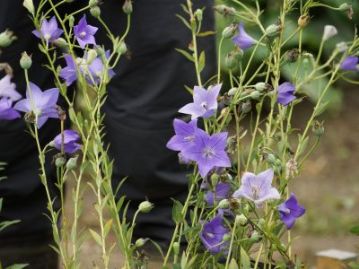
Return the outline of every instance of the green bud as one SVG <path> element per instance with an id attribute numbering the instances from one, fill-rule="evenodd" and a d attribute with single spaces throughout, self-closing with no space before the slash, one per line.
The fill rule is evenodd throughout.
<path id="1" fill-rule="evenodd" d="M 66 50 L 68 49 L 68 45 L 65 39 L 63 38 L 59 38 L 54 41 L 55 46 L 56 46 L 62 49 Z"/>
<path id="2" fill-rule="evenodd" d="M 241 215 L 236 215 L 235 220 L 235 222 L 242 226 L 246 225 L 248 220 L 246 216 L 243 214 L 239 214 Z"/>
<path id="3" fill-rule="evenodd" d="M 127 14 L 131 14 L 133 11 L 132 3 L 131 0 L 125 0 L 125 1 L 122 7 L 124 13 Z"/>
<path id="4" fill-rule="evenodd" d="M 239 90 L 239 88 L 232 88 L 228 91 L 227 95 L 230 96 L 234 96 Z"/>
<path id="5" fill-rule="evenodd" d="M 22 69 L 26 70 L 30 69 L 32 65 L 32 61 L 31 56 L 30 56 L 25 52 L 23 52 L 20 60 L 20 65 Z"/>
<path id="6" fill-rule="evenodd" d="M 214 5 L 214 10 L 221 14 L 221 15 L 226 16 L 233 16 L 237 13 L 236 12 L 235 8 L 224 5 L 216 5 L 215 7 Z"/>
<path id="7" fill-rule="evenodd" d="M 3 48 L 10 46 L 17 38 L 18 37 L 14 36 L 13 32 L 8 30 L 3 31 L 5 32 L 0 33 L 0 47 L 4 47 Z"/>
<path id="8" fill-rule="evenodd" d="M 229 203 L 228 199 L 223 199 L 219 202 L 218 206 L 219 208 L 224 209 L 229 207 Z"/>
<path id="9" fill-rule="evenodd" d="M 237 26 L 233 24 L 232 25 L 225 27 L 223 31 L 222 32 L 222 37 L 225 38 L 230 38 L 234 36 L 237 30 Z"/>
<path id="10" fill-rule="evenodd" d="M 139 211 L 143 213 L 148 213 L 152 210 L 154 206 L 153 203 L 152 203 L 148 201 L 144 201 L 140 203 L 138 207 Z"/>
<path id="11" fill-rule="evenodd" d="M 350 9 L 351 8 L 353 7 L 347 3 L 344 3 L 342 4 L 337 8 L 341 11 L 346 11 Z"/>
<path id="12" fill-rule="evenodd" d="M 140 247 L 144 246 L 144 245 L 147 241 L 147 239 L 140 238 L 136 240 L 135 243 L 136 248 L 140 248 Z"/>
<path id="13" fill-rule="evenodd" d="M 229 241 L 231 239 L 231 235 L 230 234 L 226 234 L 224 235 L 222 240 L 225 241 Z"/>
<path id="14" fill-rule="evenodd" d="M 259 91 L 254 91 L 250 93 L 250 97 L 251 99 L 258 100 L 260 98 L 261 94 Z"/>
<path id="15" fill-rule="evenodd" d="M 211 179 L 211 183 L 214 185 L 216 185 L 220 177 L 219 176 L 217 173 L 213 173 L 210 178 Z"/>
<path id="16" fill-rule="evenodd" d="M 272 154 L 271 153 L 267 155 L 267 161 L 271 164 L 275 164 L 276 160 L 276 157 Z"/>
<path id="17" fill-rule="evenodd" d="M 35 10 L 34 5 L 32 0 L 25 0 L 23 1 L 23 5 L 28 11 L 28 12 L 34 16 L 35 12 Z"/>
<path id="18" fill-rule="evenodd" d="M 262 218 L 258 220 L 258 224 L 257 225 L 261 228 L 263 228 L 265 224 L 265 220 Z"/>
<path id="19" fill-rule="evenodd" d="M 194 15 L 197 19 L 198 21 L 202 21 L 203 17 L 203 11 L 201 9 L 197 9 L 194 14 Z"/>
<path id="20" fill-rule="evenodd" d="M 243 51 L 241 50 L 235 50 L 228 53 L 225 58 L 225 66 L 229 69 L 234 69 L 237 67 L 238 67 L 243 55 Z"/>
<path id="21" fill-rule="evenodd" d="M 99 4 L 98 0 L 89 0 L 89 6 L 92 7 L 97 6 Z"/>
<path id="22" fill-rule="evenodd" d="M 268 85 L 264 82 L 260 82 L 256 83 L 254 87 L 257 91 L 261 92 L 265 90 L 267 87 L 266 85 Z"/>
<path id="23" fill-rule="evenodd" d="M 66 169 L 68 170 L 72 170 L 76 168 L 77 166 L 77 164 L 78 156 L 74 157 L 73 157 L 68 160 L 66 164 Z"/>
<path id="24" fill-rule="evenodd" d="M 127 46 L 125 42 L 121 41 L 121 42 L 117 48 L 117 53 L 119 53 L 121 55 L 125 54 L 127 51 Z"/>
<path id="25" fill-rule="evenodd" d="M 97 18 L 100 17 L 101 13 L 101 9 L 97 6 L 93 6 L 95 7 L 90 8 L 90 13 L 93 17 Z"/>
<path id="26" fill-rule="evenodd" d="M 180 243 L 178 242 L 174 242 L 173 245 L 173 251 L 175 255 L 178 255 L 180 251 Z"/>
<path id="27" fill-rule="evenodd" d="M 56 167 L 62 167 L 64 164 L 65 166 L 66 160 L 64 157 L 58 157 L 55 159 L 55 163 Z"/>
<path id="28" fill-rule="evenodd" d="M 252 110 L 252 106 L 250 101 L 246 101 L 242 103 L 240 107 L 240 112 L 245 114 L 250 112 Z"/>
<path id="29" fill-rule="evenodd" d="M 252 235 L 251 236 L 251 240 L 256 241 L 254 242 L 258 242 L 261 238 L 260 234 L 256 231 L 253 231 Z"/>
<path id="30" fill-rule="evenodd" d="M 324 134 L 324 130 L 325 131 L 323 122 L 315 121 L 314 120 L 312 127 L 312 132 L 318 137 L 322 136 Z"/>
<path id="31" fill-rule="evenodd" d="M 266 35 L 271 37 L 275 36 L 280 33 L 280 32 L 282 28 L 280 25 L 272 24 L 267 27 L 265 31 Z"/>
<path id="32" fill-rule="evenodd" d="M 69 24 L 70 28 L 73 28 L 75 23 L 75 19 L 73 15 L 69 16 Z"/>

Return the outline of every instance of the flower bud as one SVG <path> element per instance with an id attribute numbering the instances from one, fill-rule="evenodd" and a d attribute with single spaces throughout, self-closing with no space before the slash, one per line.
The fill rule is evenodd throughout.
<path id="1" fill-rule="evenodd" d="M 276 24 L 271 24 L 273 25 L 269 25 L 265 30 L 265 34 L 270 37 L 273 37 L 279 34 L 282 28 L 281 26 Z"/>
<path id="2" fill-rule="evenodd" d="M 228 96 L 234 96 L 239 90 L 239 88 L 231 88 L 227 93 Z"/>
<path id="3" fill-rule="evenodd" d="M 152 210 L 154 206 L 153 203 L 152 203 L 148 201 L 144 201 L 140 203 L 138 207 L 139 211 L 143 213 L 148 213 Z"/>
<path id="4" fill-rule="evenodd" d="M 202 21 L 203 17 L 203 11 L 201 9 L 197 9 L 194 13 L 194 15 L 197 19 L 198 21 Z"/>
<path id="5" fill-rule="evenodd" d="M 337 43 L 336 46 L 336 47 L 338 51 L 343 53 L 343 52 L 347 51 L 348 47 L 349 46 L 345 43 L 347 42 L 339 42 L 341 43 Z"/>
<path id="6" fill-rule="evenodd" d="M 286 52 L 286 61 L 292 63 L 296 62 L 298 60 L 299 54 L 299 50 L 297 49 L 293 49 Z"/>
<path id="7" fill-rule="evenodd" d="M 174 242 L 173 245 L 173 251 L 175 255 L 178 255 L 180 251 L 180 243 L 178 242 Z"/>
<path id="8" fill-rule="evenodd" d="M 222 241 L 229 241 L 231 239 L 231 235 L 229 234 L 225 234 L 223 237 Z"/>
<path id="9" fill-rule="evenodd" d="M 89 6 L 92 7 L 97 6 L 99 4 L 98 0 L 89 0 Z"/>
<path id="10" fill-rule="evenodd" d="M 13 42 L 13 41 L 17 39 L 16 35 L 15 37 L 12 31 L 6 30 L 4 32 L 0 33 L 0 47 L 4 47 L 3 48 L 10 46 Z"/>
<path id="11" fill-rule="evenodd" d="M 252 106 L 250 101 L 246 101 L 242 103 L 240 107 L 240 112 L 244 113 L 244 114 L 248 113 L 252 110 Z"/>
<path id="12" fill-rule="evenodd" d="M 324 28 L 323 37 L 322 37 L 324 42 L 325 41 L 336 35 L 337 35 L 338 32 L 335 26 L 331 25 L 327 25 Z"/>
<path id="13" fill-rule="evenodd" d="M 30 69 L 32 65 L 32 61 L 31 56 L 30 56 L 25 52 L 23 52 L 20 60 L 20 65 L 22 69 L 26 70 Z"/>
<path id="14" fill-rule="evenodd" d="M 240 61 L 241 61 L 243 55 L 243 51 L 241 50 L 235 50 L 230 52 L 226 55 L 225 62 L 225 66 L 229 69 L 234 69 L 238 66 Z"/>
<path id="15" fill-rule="evenodd" d="M 149 240 L 147 239 L 140 238 L 136 240 L 135 243 L 136 248 L 139 248 L 145 245 L 145 243 Z"/>
<path id="16" fill-rule="evenodd" d="M 100 17 L 101 13 L 101 9 L 97 6 L 93 6 L 95 7 L 90 8 L 90 13 L 93 17 L 97 18 Z"/>
<path id="17" fill-rule="evenodd" d="M 216 5 L 215 7 L 214 5 L 214 10 L 221 14 L 221 15 L 226 16 L 232 16 L 236 14 L 236 10 L 232 7 L 229 7 L 225 5 Z"/>
<path id="18" fill-rule="evenodd" d="M 121 42 L 117 48 L 117 53 L 119 53 L 121 55 L 125 54 L 127 51 L 127 46 L 125 42 L 121 41 Z"/>
<path id="19" fill-rule="evenodd" d="M 341 11 L 346 11 L 350 9 L 351 8 L 353 7 L 351 5 L 347 3 L 344 3 L 342 4 L 337 8 Z"/>
<path id="20" fill-rule="evenodd" d="M 225 209 L 229 207 L 229 200 L 227 199 L 223 199 L 218 203 L 218 207 L 222 209 Z"/>
<path id="21" fill-rule="evenodd" d="M 67 50 L 68 49 L 68 45 L 65 39 L 63 38 L 59 38 L 54 41 L 55 46 L 56 46 L 64 50 Z"/>
<path id="22" fill-rule="evenodd" d="M 131 0 L 125 0 L 125 1 L 122 7 L 124 13 L 127 14 L 131 14 L 133 10 L 132 4 Z"/>
<path id="23" fill-rule="evenodd" d="M 98 54 L 96 50 L 94 49 L 89 49 L 87 53 L 86 61 L 89 66 L 98 56 Z"/>
<path id="24" fill-rule="evenodd" d="M 64 157 L 60 156 L 61 157 L 57 157 L 55 160 L 55 163 L 56 167 L 62 167 L 64 164 L 65 166 L 66 160 Z"/>
<path id="25" fill-rule="evenodd" d="M 68 21 L 69 19 L 69 24 L 70 28 L 73 28 L 75 23 L 75 19 L 73 15 L 70 15 Z"/>
<path id="26" fill-rule="evenodd" d="M 246 216 L 243 214 L 239 214 L 241 215 L 236 215 L 235 220 L 235 222 L 242 226 L 245 226 L 246 225 L 248 220 Z"/>
<path id="27" fill-rule="evenodd" d="M 68 170 L 72 170 L 76 168 L 77 166 L 77 164 L 78 156 L 74 157 L 73 157 L 68 160 L 66 164 L 66 169 Z"/>
<path id="28" fill-rule="evenodd" d="M 250 98 L 256 100 L 258 100 L 260 98 L 261 94 L 259 91 L 255 90 L 256 91 L 252 91 L 250 94 Z"/>
<path id="29" fill-rule="evenodd" d="M 302 28 L 306 27 L 309 23 L 310 21 L 310 16 L 308 15 L 301 15 L 298 20 L 298 22 L 297 22 L 299 27 Z"/>
<path id="30" fill-rule="evenodd" d="M 325 130 L 324 127 L 323 122 L 315 121 L 314 122 L 312 126 L 312 132 L 318 137 L 319 137 L 323 135 Z"/>
<path id="31" fill-rule="evenodd" d="M 33 15 L 35 14 L 35 10 L 34 5 L 32 0 L 24 0 L 23 2 L 23 6 L 27 9 L 29 13 Z"/>
<path id="32" fill-rule="evenodd" d="M 261 238 L 260 234 L 256 231 L 253 231 L 252 235 L 251 236 L 251 240 L 256 241 L 254 242 L 258 242 Z"/>
<path id="33" fill-rule="evenodd" d="M 237 26 L 235 24 L 231 24 L 230 26 L 225 27 L 223 31 L 222 32 L 222 37 L 225 38 L 230 38 L 234 36 L 237 30 Z"/>
<path id="34" fill-rule="evenodd" d="M 219 179 L 219 175 L 216 173 L 214 173 L 212 174 L 210 180 L 211 178 L 211 182 L 214 186 L 215 185 L 217 184 Z"/>
<path id="35" fill-rule="evenodd" d="M 265 224 L 265 220 L 262 218 L 261 217 L 258 221 L 258 224 L 257 225 L 261 228 L 263 229 Z"/>

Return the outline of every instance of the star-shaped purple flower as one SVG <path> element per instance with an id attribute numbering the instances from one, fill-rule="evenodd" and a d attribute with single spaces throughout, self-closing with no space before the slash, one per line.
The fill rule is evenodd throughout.
<path id="1" fill-rule="evenodd" d="M 217 110 L 218 104 L 217 100 L 222 84 L 218 84 L 211 87 L 207 90 L 204 88 L 198 86 L 194 86 L 193 97 L 194 102 L 186 105 L 182 107 L 178 112 L 182 113 L 191 115 L 191 119 L 195 119 L 199 117 L 207 118 L 213 115 L 216 110 Z"/>
<path id="2" fill-rule="evenodd" d="M 197 127 L 197 120 L 193 120 L 188 123 L 185 122 L 179 119 L 174 119 L 173 124 L 175 134 L 168 142 L 166 146 L 169 149 L 176 151 L 182 151 L 182 150 L 190 147 L 193 146 L 196 138 L 195 133 L 198 128 Z"/>
<path id="3" fill-rule="evenodd" d="M 59 118 L 58 112 L 56 104 L 59 96 L 59 91 L 56 87 L 42 92 L 40 88 L 35 84 L 30 82 L 30 84 L 26 92 L 26 99 L 21 100 L 16 103 L 14 107 L 16 110 L 28 113 L 31 112 L 37 119 L 37 127 L 40 129 L 49 118 Z"/>
<path id="4" fill-rule="evenodd" d="M 20 117 L 20 114 L 12 107 L 12 103 L 11 99 L 4 97 L 2 98 L 0 98 L 0 120 L 12 120 L 16 119 Z"/>
<path id="5" fill-rule="evenodd" d="M 89 83 L 93 85 L 95 84 L 96 85 L 100 84 L 104 77 L 106 69 L 102 59 L 99 57 L 97 57 L 89 64 L 88 69 L 91 75 L 92 76 L 87 76 L 87 79 Z M 113 70 L 109 68 L 108 73 L 108 78 L 111 79 L 115 74 Z M 109 51 L 106 51 L 106 58 L 108 59 L 110 55 Z"/>
<path id="6" fill-rule="evenodd" d="M 216 186 L 214 192 L 210 191 L 208 191 L 205 195 L 205 200 L 209 206 L 213 206 L 215 201 L 217 202 L 222 200 L 228 198 L 230 190 L 230 184 L 222 182 L 218 182 Z"/>
<path id="7" fill-rule="evenodd" d="M 244 198 L 254 202 L 258 207 L 262 205 L 266 200 L 276 199 L 280 199 L 280 194 L 276 188 L 272 187 L 272 182 L 274 175 L 273 169 L 269 169 L 262 172 L 257 175 L 249 172 L 245 172 L 242 177 L 241 181 L 241 185 L 239 189 L 233 193 L 233 198 Z"/>
<path id="8" fill-rule="evenodd" d="M 62 34 L 63 32 L 63 30 L 59 29 L 57 21 L 55 17 L 54 16 L 48 21 L 44 18 L 41 22 L 40 30 L 35 30 L 32 32 L 36 37 L 45 39 L 46 43 L 52 42 L 59 38 Z"/>
<path id="9" fill-rule="evenodd" d="M 283 106 L 287 106 L 290 103 L 296 98 L 294 94 L 295 92 L 295 87 L 292 83 L 288 82 L 285 82 L 280 85 L 279 84 L 278 91 L 277 102 L 283 105 Z"/>
<path id="10" fill-rule="evenodd" d="M 60 77 L 65 80 L 66 85 L 68 86 L 72 85 L 75 80 L 76 82 L 77 76 L 77 67 L 75 62 L 72 56 L 68 54 L 65 54 L 64 57 L 66 63 L 66 67 L 63 67 L 60 72 Z"/>
<path id="11" fill-rule="evenodd" d="M 227 234 L 229 233 L 229 229 L 224 226 L 222 216 L 218 215 L 210 221 L 204 224 L 202 230 L 200 234 L 200 238 L 204 246 L 211 254 L 215 254 L 219 253 L 223 251 L 227 248 L 228 244 L 228 242 L 223 241 L 223 237 Z"/>
<path id="12" fill-rule="evenodd" d="M 359 61 L 359 57 L 355 56 L 349 56 L 345 58 L 340 65 L 341 70 L 348 71 L 358 71 L 359 69 L 358 65 Z"/>
<path id="13" fill-rule="evenodd" d="M 63 134 L 61 133 L 55 137 L 53 141 L 54 143 L 54 147 L 60 151 L 61 151 L 62 143 L 63 143 L 64 152 L 69 154 L 73 154 L 81 148 L 81 146 L 78 142 L 80 141 L 80 137 L 78 133 L 76 131 L 72 130 L 64 130 Z"/>
<path id="14" fill-rule="evenodd" d="M 16 90 L 16 86 L 15 84 L 11 82 L 11 76 L 7 75 L 5 75 L 0 81 L 0 97 L 6 97 L 10 99 L 12 101 L 16 101 L 20 99 L 21 99 L 22 96 Z"/>
<path id="15" fill-rule="evenodd" d="M 238 34 L 232 38 L 232 40 L 236 46 L 243 50 L 247 49 L 253 46 L 256 42 L 256 40 L 254 39 L 246 33 L 243 23 L 240 23 L 238 26 Z"/>
<path id="16" fill-rule="evenodd" d="M 298 204 L 298 202 L 294 193 L 291 193 L 291 194 L 290 198 L 277 207 L 280 215 L 280 217 L 284 224 L 286 225 L 287 229 L 291 229 L 295 223 L 297 218 L 301 217 L 305 212 L 305 208 Z"/>
<path id="17" fill-rule="evenodd" d="M 98 28 L 87 24 L 86 15 L 84 15 L 76 26 L 74 26 L 74 32 L 76 39 L 78 42 L 81 48 L 85 48 L 86 44 L 91 44 L 96 45 L 95 37 L 94 36 L 95 34 L 98 30 Z"/>
<path id="18" fill-rule="evenodd" d="M 182 150 L 182 154 L 187 158 L 197 163 L 200 175 L 204 178 L 208 173 L 212 169 L 218 167 L 230 167 L 231 163 L 228 155 L 225 150 L 227 144 L 227 140 L 228 132 L 217 133 L 212 135 L 209 135 L 204 131 L 200 129 L 197 129 L 196 134 L 195 144 L 191 147 Z"/>

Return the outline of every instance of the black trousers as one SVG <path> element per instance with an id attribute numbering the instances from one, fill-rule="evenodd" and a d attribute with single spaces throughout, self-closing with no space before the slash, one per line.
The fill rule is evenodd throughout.
<path id="1" fill-rule="evenodd" d="M 166 149 L 165 144 L 173 134 L 172 119 L 177 116 L 177 110 L 192 99 L 184 88 L 184 84 L 191 87 L 196 84 L 193 64 L 174 50 L 187 47 L 192 38 L 189 31 L 174 15 L 182 12 L 180 4 L 186 2 L 179 0 L 135 0 L 130 33 L 127 40 L 129 51 L 129 57 L 123 59 L 115 70 L 116 74 L 108 88 L 109 96 L 103 110 L 105 114 L 106 139 L 110 146 L 110 154 L 114 161 L 113 183 L 115 187 L 126 176 L 128 177 L 118 195 L 125 195 L 130 200 L 129 217 L 134 213 L 139 202 L 148 199 L 155 204 L 154 211 L 139 217 L 134 235 L 136 237 L 150 237 L 166 247 L 172 234 L 173 226 L 171 216 L 172 198 L 181 200 L 185 198 L 187 190 L 186 168 L 178 164 L 176 153 Z M 0 161 L 7 162 L 6 169 L 0 173 L 8 177 L 0 183 L 0 197 L 4 197 L 4 205 L 0 215 L 0 220 L 21 219 L 20 223 L 8 228 L 0 233 L 0 260 L 4 263 L 25 262 L 19 258 L 12 260 L 8 255 L 4 261 L 5 249 L 18 246 L 17 239 L 22 242 L 34 237 L 48 245 L 49 236 L 51 229 L 49 221 L 43 214 L 47 212 L 45 194 L 38 177 L 38 161 L 34 142 L 27 133 L 23 120 L 10 122 L 0 122 Z M 22 0 L 1 0 L 0 5 L 0 31 L 10 27 L 20 39 L 0 56 L 0 62 L 7 61 L 14 67 L 18 90 L 24 95 L 25 90 L 22 72 L 17 64 L 21 52 L 25 50 L 33 54 L 34 64 L 31 70 L 30 79 L 44 88 L 54 87 L 50 74 L 40 64 L 46 62 L 37 50 L 36 38 L 31 35 L 32 25 L 22 7 Z M 101 7 L 103 17 L 115 34 L 123 33 L 126 18 L 121 11 L 122 1 L 114 0 L 106 0 Z M 214 47 L 214 36 L 200 40 L 200 48 L 205 50 L 207 66 L 202 74 L 206 80 L 214 73 L 215 54 Z M 59 131 L 59 123 L 55 120 L 50 120 L 40 130 L 41 138 L 44 143 L 52 139 Z M 196 1 L 198 6 L 206 6 L 203 30 L 214 30 L 214 21 L 211 6 L 212 0 Z M 96 35 L 97 43 L 110 48 L 104 31 L 100 30 Z M 49 159 L 47 168 L 50 176 L 53 168 Z"/>

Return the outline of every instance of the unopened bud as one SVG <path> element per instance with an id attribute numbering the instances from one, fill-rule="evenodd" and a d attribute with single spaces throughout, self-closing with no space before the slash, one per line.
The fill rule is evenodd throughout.
<path id="1" fill-rule="evenodd" d="M 279 34 L 282 28 L 281 26 L 276 24 L 271 24 L 273 25 L 269 25 L 265 30 L 266 35 L 271 37 L 275 36 Z"/>
<path id="2" fill-rule="evenodd" d="M 225 27 L 223 31 L 222 32 L 222 37 L 225 38 L 230 38 L 234 36 L 237 30 L 237 25 L 233 24 L 232 25 Z"/>
<path id="3" fill-rule="evenodd" d="M 8 30 L 3 31 L 5 32 L 0 33 L 0 47 L 4 47 L 3 48 L 10 46 L 14 40 L 18 39 L 16 38 L 18 37 L 14 36 L 13 32 Z"/>
<path id="4" fill-rule="evenodd" d="M 218 207 L 222 209 L 225 209 L 229 207 L 229 200 L 227 199 L 223 199 L 218 203 Z"/>
<path id="5" fill-rule="evenodd" d="M 227 5 L 216 5 L 215 7 L 214 5 L 214 10 L 221 14 L 221 15 L 226 16 L 232 16 L 236 14 L 236 12 L 235 8 L 226 6 Z"/>
<path id="6" fill-rule="evenodd" d="M 271 153 L 267 155 L 266 158 L 268 162 L 269 163 L 273 165 L 274 165 L 276 161 L 276 157 L 272 154 Z"/>
<path id="7" fill-rule="evenodd" d="M 98 56 L 98 54 L 96 50 L 94 49 L 89 49 L 87 53 L 86 61 L 88 65 L 89 64 L 90 65 Z"/>
<path id="8" fill-rule="evenodd" d="M 263 82 L 259 82 L 255 84 L 254 87 L 257 91 L 262 92 L 267 88 L 267 83 Z"/>
<path id="9" fill-rule="evenodd" d="M 174 242 L 173 245 L 173 251 L 175 255 L 178 255 L 180 251 L 180 243 L 178 242 Z"/>
<path id="10" fill-rule="evenodd" d="M 325 130 L 324 127 L 323 122 L 315 121 L 314 122 L 312 126 L 312 130 L 315 135 L 319 137 L 323 135 Z"/>
<path id="11" fill-rule="evenodd" d="M 60 156 L 61 157 L 57 157 L 55 160 L 55 163 L 56 167 L 62 167 L 64 164 L 65 166 L 66 160 L 64 157 Z"/>
<path id="12" fill-rule="evenodd" d="M 259 91 L 255 90 L 256 91 L 252 91 L 250 94 L 250 98 L 256 100 L 258 100 L 260 98 L 261 94 Z"/>
<path id="13" fill-rule="evenodd" d="M 125 54 L 127 51 L 127 46 L 125 42 L 121 41 L 121 42 L 117 48 L 117 53 L 119 53 L 121 55 Z"/>
<path id="14" fill-rule="evenodd" d="M 324 28 L 323 37 L 322 37 L 324 42 L 325 41 L 336 35 L 337 35 L 338 32 L 335 26 L 331 25 L 327 25 Z"/>
<path id="15" fill-rule="evenodd" d="M 32 61 L 31 56 L 30 56 L 25 52 L 23 52 L 20 60 L 20 65 L 22 69 L 26 70 L 30 69 L 32 65 Z"/>
<path id="16" fill-rule="evenodd" d="M 124 13 L 127 14 L 131 14 L 133 10 L 132 4 L 131 0 L 125 0 L 125 1 L 122 7 Z"/>
<path id="17" fill-rule="evenodd" d="M 98 0 L 89 0 L 89 6 L 92 7 L 97 6 L 99 4 Z"/>
<path id="18" fill-rule="evenodd" d="M 248 220 L 246 216 L 243 214 L 239 214 L 241 215 L 236 215 L 235 220 L 236 223 L 242 226 L 246 225 Z"/>
<path id="19" fill-rule="evenodd" d="M 243 55 L 243 51 L 241 50 L 235 50 L 230 52 L 226 55 L 225 62 L 225 66 L 229 69 L 235 69 L 239 64 L 241 60 Z"/>
<path id="20" fill-rule="evenodd" d="M 245 114 L 250 112 L 252 110 L 252 106 L 250 101 L 245 101 L 247 102 L 243 102 L 240 107 L 240 112 Z"/>
<path id="21" fill-rule="evenodd" d="M 152 203 L 148 201 L 144 201 L 140 203 L 138 207 L 139 211 L 143 213 L 148 213 L 152 210 L 154 206 L 153 203 Z"/>
<path id="22" fill-rule="evenodd" d="M 343 52 L 347 51 L 348 47 L 349 46 L 345 43 L 347 42 L 341 42 L 337 44 L 336 43 L 336 47 L 338 51 L 343 53 Z"/>
<path id="23" fill-rule="evenodd" d="M 145 243 L 149 240 L 147 239 L 140 238 L 136 240 L 135 243 L 136 248 L 139 248 L 145 245 Z"/>
<path id="24" fill-rule="evenodd" d="M 229 234 L 225 234 L 223 237 L 222 241 L 229 241 L 231 239 L 231 235 Z"/>
<path id="25" fill-rule="evenodd" d="M 73 157 L 68 160 L 66 164 L 66 169 L 68 170 L 72 170 L 76 168 L 77 166 L 77 164 L 78 156 L 74 157 Z"/>
<path id="26" fill-rule="evenodd" d="M 63 38 L 59 38 L 54 41 L 54 45 L 62 49 L 66 50 L 68 49 L 68 45 L 65 39 Z"/>
<path id="27" fill-rule="evenodd" d="M 75 21 L 75 19 L 73 15 L 70 15 L 68 21 L 69 19 L 69 25 L 71 29 L 74 25 Z"/>
<path id="28" fill-rule="evenodd" d="M 308 15 L 301 15 L 298 20 L 298 25 L 300 28 L 304 28 L 305 27 L 309 24 L 310 20 L 310 16 Z"/>
<path id="29" fill-rule="evenodd" d="M 228 96 L 234 96 L 239 90 L 239 88 L 231 88 L 227 93 Z"/>
<path id="30" fill-rule="evenodd" d="M 261 237 L 259 233 L 257 231 L 253 231 L 252 235 L 251 236 L 251 240 L 255 241 L 255 242 L 259 241 Z"/>
<path id="31" fill-rule="evenodd" d="M 219 179 L 219 175 L 217 173 L 213 173 L 210 178 L 211 179 L 211 183 L 214 185 L 216 185 Z"/>
<path id="32" fill-rule="evenodd" d="M 344 3 L 342 4 L 337 8 L 341 11 L 346 11 L 351 8 L 353 7 L 351 5 L 347 3 Z"/>
<path id="33" fill-rule="evenodd" d="M 101 9 L 97 6 L 93 6 L 95 7 L 90 8 L 90 13 L 93 17 L 98 18 L 101 14 Z"/>
<path id="34" fill-rule="evenodd" d="M 201 9 L 197 9 L 194 14 L 194 15 L 197 19 L 198 21 L 202 21 L 203 17 L 203 11 Z"/>
<path id="35" fill-rule="evenodd" d="M 35 14 L 35 10 L 34 5 L 32 0 L 24 0 L 23 2 L 23 6 L 33 15 Z"/>

